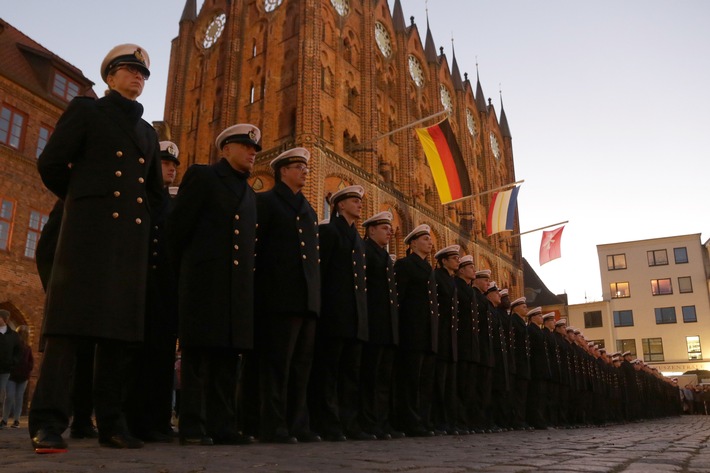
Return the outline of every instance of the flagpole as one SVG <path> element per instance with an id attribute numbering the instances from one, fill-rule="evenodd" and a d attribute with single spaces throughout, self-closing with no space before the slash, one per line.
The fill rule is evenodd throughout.
<path id="1" fill-rule="evenodd" d="M 476 194 L 468 196 L 463 197 L 443 204 L 441 205 L 447 205 L 459 202 L 464 200 L 478 197 L 494 192 L 516 186 L 516 185 L 521 184 L 526 181 L 521 180 L 503 186 L 486 191 Z"/>
<path id="2" fill-rule="evenodd" d="M 565 224 L 569 222 L 569 220 L 549 225 L 541 227 L 531 230 L 507 236 L 504 236 L 504 238 L 510 238 L 527 234 L 541 230 L 555 226 Z"/>
<path id="3" fill-rule="evenodd" d="M 412 127 L 431 119 L 435 118 L 448 113 L 448 111 L 444 110 L 408 124 L 387 133 L 379 136 L 356 147 L 350 151 L 361 151 L 364 147 L 380 140 L 398 132 Z"/>

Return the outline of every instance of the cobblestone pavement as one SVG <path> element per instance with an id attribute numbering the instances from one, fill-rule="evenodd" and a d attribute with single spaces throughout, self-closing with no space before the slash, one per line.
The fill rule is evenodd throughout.
<path id="1" fill-rule="evenodd" d="M 710 450 L 707 446 L 710 435 L 710 416 L 685 416 L 642 423 L 593 428 L 426 438 L 411 438 L 399 440 L 288 445 L 258 444 L 247 446 L 182 447 L 177 444 L 150 444 L 140 450 L 118 450 L 100 447 L 96 440 L 69 440 L 69 453 L 37 456 L 32 450 L 24 418 L 20 429 L 6 428 L 0 432 L 0 471 L 18 473 L 41 472 L 138 472 L 175 473 L 220 472 L 317 472 L 321 473 L 378 472 L 450 473 L 465 472 L 637 472 L 710 472 Z"/>

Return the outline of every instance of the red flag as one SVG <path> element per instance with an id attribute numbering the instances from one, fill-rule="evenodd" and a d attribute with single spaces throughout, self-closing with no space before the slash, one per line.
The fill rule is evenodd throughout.
<path id="1" fill-rule="evenodd" d="M 543 231 L 543 232 L 539 255 L 540 266 L 550 261 L 561 257 L 561 237 L 564 226 L 563 226 L 551 231 Z"/>

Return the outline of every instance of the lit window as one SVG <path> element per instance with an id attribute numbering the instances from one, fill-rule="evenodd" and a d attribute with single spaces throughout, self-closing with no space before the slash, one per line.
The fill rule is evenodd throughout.
<path id="1" fill-rule="evenodd" d="M 664 361 L 664 357 L 663 348 L 662 338 L 642 338 L 643 356 L 645 361 Z"/>
<path id="2" fill-rule="evenodd" d="M 590 328 L 601 327 L 603 326 L 602 321 L 602 315 L 601 311 L 592 311 L 588 312 L 584 312 L 584 316 L 585 328 Z"/>
<path id="3" fill-rule="evenodd" d="M 625 298 L 630 297 L 630 290 L 628 282 L 616 282 L 610 284 L 611 298 Z"/>
<path id="4" fill-rule="evenodd" d="M 20 112 L 6 105 L 4 105 L 0 111 L 0 143 L 19 150 L 24 132 L 26 119 L 26 116 Z"/>
<path id="5" fill-rule="evenodd" d="M 682 306 L 682 310 L 683 322 L 686 323 L 692 323 L 697 322 L 697 316 L 695 306 Z"/>
<path id="6" fill-rule="evenodd" d="M 28 258 L 34 259 L 39 238 L 41 232 L 48 219 L 48 215 L 33 210 L 30 212 L 30 216 L 28 228 L 28 232 L 24 255 Z"/>
<path id="7" fill-rule="evenodd" d="M 632 357 L 636 358 L 636 346 L 635 339 L 621 339 L 616 341 L 616 350 L 622 353 L 629 351 Z"/>
<path id="8" fill-rule="evenodd" d="M 691 277 L 687 276 L 689 277 L 679 277 L 678 280 L 679 292 L 682 293 L 692 293 L 693 291 L 692 282 Z"/>
<path id="9" fill-rule="evenodd" d="M 675 263 L 678 264 L 688 263 L 688 258 L 687 251 L 686 247 L 681 247 L 679 248 L 674 248 L 674 255 Z"/>
<path id="10" fill-rule="evenodd" d="M 46 145 L 51 134 L 51 130 L 43 126 L 40 126 L 37 145 L 36 154 L 37 159 L 44 149 Z"/>
<path id="11" fill-rule="evenodd" d="M 607 260 L 608 270 L 615 270 L 626 269 L 627 267 L 625 254 L 619 254 L 615 255 L 608 255 Z"/>
<path id="12" fill-rule="evenodd" d="M 668 261 L 667 252 L 664 248 L 663 250 L 655 250 L 647 252 L 648 264 L 650 266 L 668 265 Z"/>
<path id="13" fill-rule="evenodd" d="M 79 87 L 77 83 L 69 79 L 63 75 L 57 72 L 55 72 L 53 85 L 52 92 L 59 97 L 67 101 L 70 101 L 79 94 Z"/>
<path id="14" fill-rule="evenodd" d="M 0 250 L 8 250 L 10 245 L 10 239 L 12 231 L 12 226 L 14 214 L 15 202 L 6 199 L 0 198 Z"/>
<path id="15" fill-rule="evenodd" d="M 669 278 L 665 278 L 663 279 L 655 279 L 651 280 L 652 292 L 653 295 L 667 295 L 673 293 L 671 279 Z"/>
<path id="16" fill-rule="evenodd" d="M 700 341 L 699 336 L 688 336 L 686 338 L 688 357 L 689 360 L 702 360 L 702 353 Z"/>
<path id="17" fill-rule="evenodd" d="M 675 307 L 666 307 L 662 308 L 654 308 L 655 313 L 656 323 L 659 324 L 665 324 L 676 323 L 676 316 Z"/>
<path id="18" fill-rule="evenodd" d="M 620 311 L 613 311 L 614 325 L 616 327 L 621 327 L 632 326 L 634 325 L 633 318 L 633 310 L 622 310 Z"/>

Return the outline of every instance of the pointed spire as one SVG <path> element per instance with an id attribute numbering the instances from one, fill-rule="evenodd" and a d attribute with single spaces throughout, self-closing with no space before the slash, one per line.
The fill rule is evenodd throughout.
<path id="1" fill-rule="evenodd" d="M 427 11 L 427 31 L 425 45 L 425 56 L 427 61 L 431 63 L 437 63 L 437 57 L 436 48 L 434 42 L 429 25 L 428 10 Z"/>
<path id="2" fill-rule="evenodd" d="M 194 21 L 196 18 L 196 13 L 197 9 L 195 0 L 187 0 L 181 17 L 180 22 L 187 21 Z"/>
<path id="3" fill-rule="evenodd" d="M 478 72 L 478 64 L 476 64 L 477 72 L 477 83 L 475 97 L 476 107 L 479 112 L 486 112 L 487 110 L 485 99 L 482 89 Z"/>
<path id="4" fill-rule="evenodd" d="M 452 70 L 451 74 L 454 87 L 455 90 L 464 90 L 464 86 L 461 77 L 460 73 L 455 54 L 454 44 L 454 40 L 452 36 Z"/>
<path id="5" fill-rule="evenodd" d="M 394 8 L 393 13 L 393 25 L 395 31 L 406 31 L 406 25 L 404 17 L 403 11 L 400 0 L 395 0 Z"/>
<path id="6" fill-rule="evenodd" d="M 505 138 L 512 138 L 504 109 L 502 95 L 502 91 L 499 91 L 500 94 L 501 112 L 499 123 L 501 134 Z"/>

